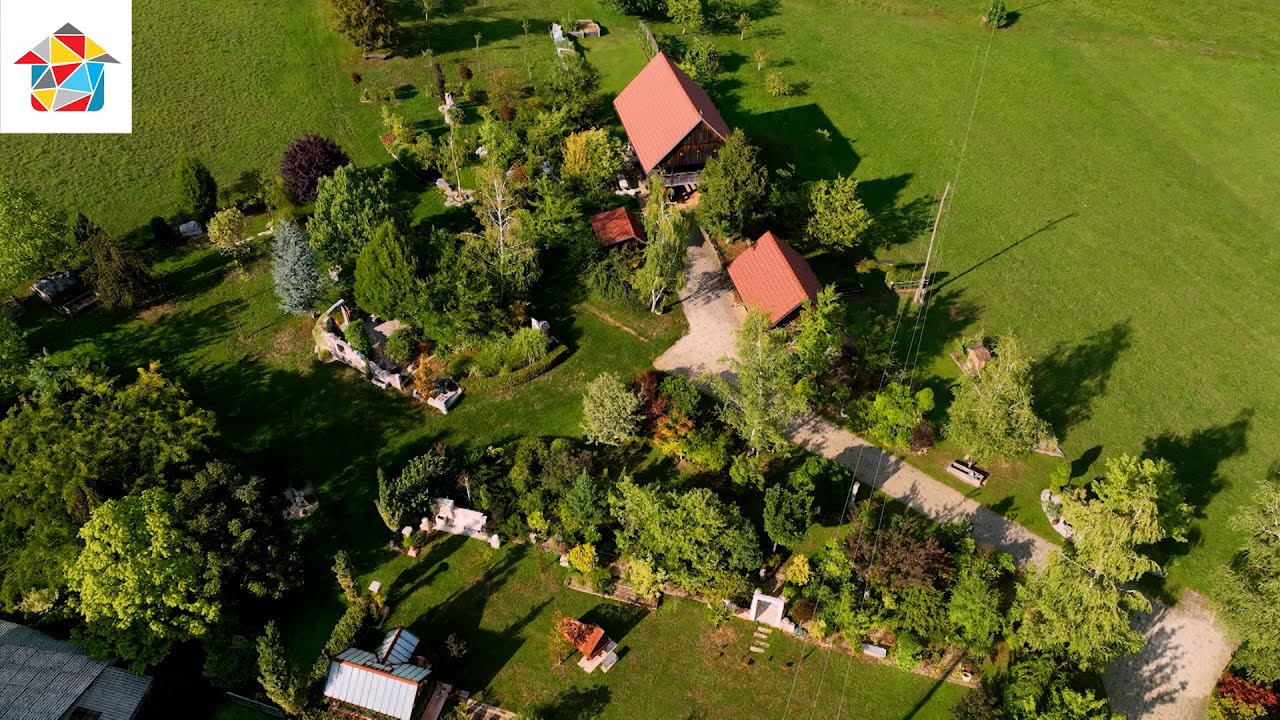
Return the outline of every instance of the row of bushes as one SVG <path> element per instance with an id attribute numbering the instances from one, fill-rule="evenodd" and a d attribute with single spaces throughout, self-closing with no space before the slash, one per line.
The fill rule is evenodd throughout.
<path id="1" fill-rule="evenodd" d="M 466 367 L 466 374 L 481 378 L 505 375 L 538 363 L 546 357 L 550 341 L 548 335 L 537 329 L 526 327 L 507 337 L 498 337 L 487 340 L 479 346 L 475 352 L 469 355 L 469 361 Z"/>
<path id="2" fill-rule="evenodd" d="M 475 377 L 464 380 L 461 384 L 464 389 L 470 392 L 508 389 L 533 379 L 546 372 L 559 362 L 568 352 L 567 347 L 563 345 L 558 345 L 537 362 L 517 370 L 496 376 L 479 378 Z"/>

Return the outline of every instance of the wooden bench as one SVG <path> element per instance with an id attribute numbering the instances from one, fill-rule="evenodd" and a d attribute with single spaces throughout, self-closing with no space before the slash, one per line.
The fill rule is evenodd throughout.
<path id="1" fill-rule="evenodd" d="M 989 473 L 980 469 L 974 464 L 961 460 L 953 460 L 945 469 L 947 473 L 955 477 L 968 484 L 978 487 L 982 487 L 989 475 Z"/>

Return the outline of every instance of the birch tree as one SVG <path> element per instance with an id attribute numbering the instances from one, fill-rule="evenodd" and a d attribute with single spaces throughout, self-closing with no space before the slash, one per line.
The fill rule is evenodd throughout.
<path id="1" fill-rule="evenodd" d="M 746 441 L 753 454 L 784 449 L 790 442 L 786 433 L 787 427 L 794 417 L 805 410 L 805 403 L 794 387 L 798 378 L 796 363 L 792 354 L 788 352 L 785 333 L 772 329 L 766 315 L 752 311 L 745 319 L 737 337 L 737 358 L 731 362 L 732 380 L 719 376 L 709 378 L 712 389 L 722 402 L 721 418 Z"/>
<path id="2" fill-rule="evenodd" d="M 529 214 L 520 198 L 518 181 L 510 177 L 498 166 L 490 164 L 477 170 L 477 191 L 478 202 L 476 213 L 483 227 L 482 233 L 466 233 L 467 237 L 493 277 L 497 286 L 507 299 L 518 298 L 526 294 L 538 278 L 537 251 L 532 234 L 529 230 Z"/>
<path id="3" fill-rule="evenodd" d="M 634 281 L 637 288 L 648 300 L 651 312 L 658 315 L 662 313 L 668 293 L 678 292 L 686 280 L 685 268 L 690 224 L 686 215 L 669 203 L 666 189 L 662 187 L 660 178 L 650 178 L 650 187 L 657 188 L 644 209 L 644 222 L 647 240 L 644 252 L 644 265 L 637 271 Z"/>

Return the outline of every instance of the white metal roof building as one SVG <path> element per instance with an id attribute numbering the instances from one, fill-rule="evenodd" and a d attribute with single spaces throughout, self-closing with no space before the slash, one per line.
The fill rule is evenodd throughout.
<path id="1" fill-rule="evenodd" d="M 430 673 L 430 667 L 421 667 L 408 662 L 419 641 L 417 637 L 402 628 L 398 628 L 388 633 L 376 654 L 355 648 L 350 648 L 331 658 L 323 695 L 327 698 L 401 720 L 411 720 L 421 686 Z"/>

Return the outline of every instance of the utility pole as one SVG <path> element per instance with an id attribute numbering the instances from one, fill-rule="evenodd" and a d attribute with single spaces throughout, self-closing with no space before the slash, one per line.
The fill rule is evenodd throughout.
<path id="1" fill-rule="evenodd" d="M 914 304 L 922 304 L 927 288 L 930 265 L 941 217 L 943 213 L 948 196 L 952 188 L 952 183 L 948 182 L 945 187 L 934 222 L 923 270 L 914 298 Z"/>

